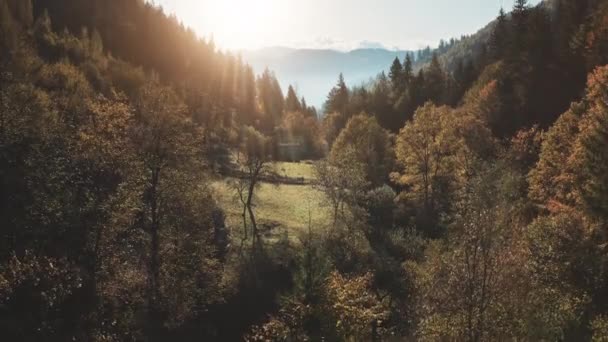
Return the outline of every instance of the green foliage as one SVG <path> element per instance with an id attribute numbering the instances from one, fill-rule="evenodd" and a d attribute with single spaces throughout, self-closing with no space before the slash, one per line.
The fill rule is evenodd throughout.
<path id="1" fill-rule="evenodd" d="M 347 88 L 344 80 L 344 76 L 340 73 L 338 81 L 336 85 L 330 92 L 324 109 L 326 113 L 331 113 L 335 112 L 339 113 L 344 117 L 348 115 L 346 109 L 348 104 L 349 96 L 349 92 Z"/>
<path id="2" fill-rule="evenodd" d="M 346 161 L 345 155 L 350 150 L 356 151 L 355 159 L 350 160 L 366 166 L 365 174 L 366 178 L 372 185 L 377 186 L 382 184 L 387 180 L 387 176 L 392 170 L 394 162 L 393 149 L 390 136 L 377 122 L 375 118 L 362 113 L 351 118 L 334 143 L 329 156 L 330 160 L 336 162 L 340 160 Z"/>
<path id="3" fill-rule="evenodd" d="M 400 61 L 398 57 L 396 57 L 390 69 L 389 76 L 391 82 L 392 88 L 394 93 L 399 94 L 405 91 L 406 87 L 405 81 L 406 79 L 404 68 Z M 411 70 L 411 64 L 410 67 Z"/>
<path id="4" fill-rule="evenodd" d="M 509 175 L 498 167 L 488 170 L 472 180 L 459 208 L 454 224 L 450 228 L 446 240 L 431 244 L 427 249 L 425 262 L 420 264 L 409 263 L 408 267 L 415 275 L 419 315 L 418 333 L 421 339 L 453 339 L 473 341 L 517 336 L 518 322 L 517 314 L 522 308 L 515 298 L 527 296 L 525 282 L 516 280 L 525 275 L 525 268 L 520 267 L 525 255 L 518 237 L 522 227 L 518 220 L 515 203 L 504 201 L 508 197 L 501 194 L 501 178 Z"/>
<path id="5" fill-rule="evenodd" d="M 350 146 L 340 153 L 339 157 L 328 161 L 323 161 L 317 162 L 315 169 L 316 186 L 325 194 L 329 205 L 333 214 L 333 227 L 340 223 L 350 227 L 357 226 L 361 223 L 359 219 L 366 214 L 364 209 L 359 206 L 363 203 L 364 196 L 370 183 L 366 179 L 365 165 L 360 162 L 357 157 L 357 151 Z"/>
<path id="6" fill-rule="evenodd" d="M 603 342 L 607 340 L 608 338 L 608 322 L 605 316 L 601 316 L 597 318 L 592 322 L 593 338 L 591 339 L 595 342 Z"/>
<path id="7" fill-rule="evenodd" d="M 282 144 L 294 144 L 299 147 L 299 153 L 292 151 L 279 152 L 275 158 L 299 161 L 302 159 L 317 159 L 324 155 L 325 147 L 322 136 L 321 128 L 317 119 L 305 111 L 286 112 L 279 129 L 279 149 Z"/>
<path id="8" fill-rule="evenodd" d="M 436 229 L 434 220 L 438 212 L 448 209 L 442 206 L 442 200 L 447 200 L 448 192 L 451 185 L 455 180 L 455 159 L 456 151 L 460 148 L 458 139 L 456 135 L 454 117 L 449 108 L 445 107 L 435 107 L 432 103 L 428 103 L 417 111 L 412 122 L 407 124 L 398 135 L 395 149 L 398 163 L 403 168 L 401 173 L 392 175 L 393 179 L 407 189 L 401 193 L 402 200 L 415 203 L 420 209 L 420 223 L 427 229 L 431 230 Z"/>
<path id="9" fill-rule="evenodd" d="M 385 304 L 371 291 L 371 274 L 366 274 L 362 276 L 358 277 L 347 278 L 334 271 L 329 277 L 326 290 L 326 298 L 328 305 L 328 312 L 332 317 L 337 333 L 343 339 L 356 338 L 374 339 L 381 335 L 381 327 L 388 314 Z"/>
<path id="10" fill-rule="evenodd" d="M 382 73 L 368 85 L 348 89 L 342 75 L 328 96 L 323 124 L 291 86 L 284 97 L 276 76 L 268 69 L 256 79 L 252 69 L 237 57 L 216 50 L 214 43 L 202 40 L 154 5 L 135 0 L 0 0 L 0 236 L 0 330 L 10 340 L 129 340 L 170 339 L 237 340 L 247 331 L 246 340 L 371 340 L 389 337 L 437 340 L 604 340 L 606 335 L 606 248 L 608 106 L 608 68 L 600 67 L 589 76 L 585 96 L 543 133 L 581 92 L 586 71 L 606 62 L 606 5 L 603 1 L 565 0 L 536 7 L 518 0 L 511 16 L 501 12 L 496 23 L 474 36 L 450 41 L 395 61 L 388 76 Z M 329 157 L 313 166 L 272 163 L 283 143 L 301 145 L 307 158 L 320 158 L 327 148 L 321 134 L 332 148 Z M 254 236 L 251 250 L 238 245 L 238 237 L 246 238 Z M 229 182 L 212 178 L 216 169 L 232 176 Z M 400 172 L 390 175 L 395 184 L 385 184 L 396 164 Z M 270 184 L 297 179 L 305 184 Z M 399 132 L 393 152 L 391 132 Z"/>
<path id="11" fill-rule="evenodd" d="M 589 300 L 589 295 L 581 285 L 587 281 L 589 274 L 580 273 L 582 270 L 600 262 L 599 260 L 588 263 L 597 250 L 592 245 L 590 231 L 578 213 L 574 212 L 565 212 L 556 216 L 538 219 L 529 228 L 527 235 L 529 243 L 530 256 L 531 278 L 540 300 L 538 310 L 531 318 L 531 324 L 537 324 L 537 328 L 531 333 L 554 338 L 563 338 L 568 336 L 569 329 L 586 328 L 576 321 Z"/>

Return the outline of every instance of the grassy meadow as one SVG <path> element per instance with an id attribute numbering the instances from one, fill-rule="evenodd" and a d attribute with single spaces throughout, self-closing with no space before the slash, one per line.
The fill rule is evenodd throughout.
<path id="1" fill-rule="evenodd" d="M 313 228 L 324 227 L 330 222 L 330 210 L 325 204 L 324 194 L 309 184 L 305 185 L 296 185 L 261 183 L 257 189 L 254 201 L 256 219 L 260 227 L 271 227 L 271 231 L 263 232 L 267 235 L 275 236 L 279 234 L 286 234 L 291 239 L 297 238 L 298 233 L 308 228 L 309 218 Z M 234 237 L 241 233 L 242 225 L 242 207 L 236 193 L 229 185 L 230 178 L 214 181 L 213 187 L 221 207 L 225 210 L 227 217 L 227 223 Z M 293 163 L 282 162 L 273 164 L 274 169 L 279 175 L 294 178 L 303 178 L 308 181 L 314 180 L 313 165 L 306 163 Z"/>

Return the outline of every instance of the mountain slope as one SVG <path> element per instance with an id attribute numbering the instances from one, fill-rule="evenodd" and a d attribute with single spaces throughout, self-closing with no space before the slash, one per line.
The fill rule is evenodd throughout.
<path id="1" fill-rule="evenodd" d="M 273 47 L 250 51 L 243 51 L 242 56 L 254 69 L 257 73 L 261 73 L 266 67 L 275 72 L 284 90 L 291 84 L 295 86 L 300 96 L 304 96 L 309 103 L 320 109 L 329 90 L 335 84 L 338 74 L 342 73 L 349 84 L 354 85 L 367 82 L 377 74 L 388 69 L 395 57 L 402 59 L 408 51 L 393 51 L 382 49 L 359 49 L 348 52 L 343 52 L 332 50 L 302 49 L 293 49 L 282 47 Z"/>

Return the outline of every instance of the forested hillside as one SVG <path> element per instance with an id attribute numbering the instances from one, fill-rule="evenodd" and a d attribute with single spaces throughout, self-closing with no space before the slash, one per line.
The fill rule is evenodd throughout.
<path id="1" fill-rule="evenodd" d="M 438 50 L 403 56 L 369 85 L 348 87 L 342 75 L 328 95 L 323 118 L 290 86 L 283 92 L 272 70 L 256 75 L 245 60 L 219 50 L 155 6 L 140 0 L 0 0 L 0 334 L 8 341 L 202 341 L 239 341 L 524 340 L 605 341 L 608 337 L 608 7 L 604 0 L 553 0 L 534 7 L 521 0 L 476 35 L 444 43 Z M 429 58 L 423 69 L 415 70 L 414 61 Z"/>
<path id="2" fill-rule="evenodd" d="M 255 50 L 248 50 L 242 51 L 243 57 L 255 70 L 262 71 L 267 67 L 276 72 L 281 85 L 286 89 L 291 83 L 300 92 L 306 96 L 311 104 L 321 108 L 328 90 L 334 85 L 335 75 L 343 73 L 350 84 L 356 85 L 367 84 L 382 70 L 388 71 L 392 61 L 396 56 L 403 57 L 407 53 L 411 54 L 413 70 L 417 71 L 431 60 L 434 51 L 440 54 L 450 51 L 453 46 L 471 38 L 464 36 L 458 40 L 440 41 L 439 47 L 433 51 L 430 47 L 415 51 L 389 50 L 382 48 L 361 48 L 346 52 L 326 49 L 299 49 L 280 47 L 274 47 Z"/>
<path id="3" fill-rule="evenodd" d="M 344 111 L 330 105 L 327 109 L 328 114 L 338 112 L 348 116 L 364 111 L 374 115 L 386 129 L 396 132 L 410 119 L 417 108 L 428 101 L 454 107 L 463 103 L 465 92 L 477 84 L 493 80 L 497 81 L 500 105 L 494 113 L 490 126 L 495 134 L 502 137 L 512 136 L 519 129 L 536 125 L 546 129 L 568 108 L 571 102 L 581 98 L 587 73 L 606 62 L 605 11 L 603 1 L 549 1 L 532 8 L 523 3 L 518 5 L 508 14 L 502 11 L 497 19 L 474 35 L 463 37 L 426 54 L 433 54 L 425 68 L 416 73 L 412 67 L 413 56 L 404 56 L 403 60 L 395 60 L 388 75 L 381 73 L 371 86 L 362 88 L 357 86 L 350 90 L 349 108 Z M 340 102 L 330 95 L 329 103 Z"/>

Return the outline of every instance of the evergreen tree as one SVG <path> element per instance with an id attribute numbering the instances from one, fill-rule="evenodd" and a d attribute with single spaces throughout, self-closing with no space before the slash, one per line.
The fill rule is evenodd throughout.
<path id="1" fill-rule="evenodd" d="M 381 126 L 389 130 L 396 132 L 403 125 L 399 121 L 393 110 L 392 99 L 395 95 L 393 92 L 392 85 L 390 80 L 382 71 L 374 83 L 374 86 L 370 94 L 369 107 L 370 110 L 376 117 Z"/>
<path id="2" fill-rule="evenodd" d="M 516 15 L 526 12 L 529 8 L 529 0 L 515 0 L 514 6 L 513 9 L 513 14 Z"/>
<path id="3" fill-rule="evenodd" d="M 294 112 L 299 111 L 305 109 L 305 107 L 302 107 L 301 104 L 293 87 L 290 85 L 288 88 L 287 96 L 285 100 L 285 110 L 288 112 Z"/>
<path id="4" fill-rule="evenodd" d="M 390 69 L 389 76 L 391 83 L 393 94 L 398 97 L 404 90 L 405 92 L 404 71 L 403 66 L 397 56 L 394 60 L 392 65 Z"/>
<path id="5" fill-rule="evenodd" d="M 317 115 L 316 110 L 314 107 L 309 107 L 304 97 L 302 97 L 300 107 L 301 105 L 301 109 L 304 113 L 306 117 L 307 116 L 315 119 L 316 120 L 317 119 Z"/>
<path id="6" fill-rule="evenodd" d="M 410 102 L 410 107 L 408 108 L 408 112 L 413 112 L 426 101 L 425 91 L 426 77 L 424 69 L 420 69 L 417 74 L 412 80 L 411 84 L 408 90 Z"/>
<path id="7" fill-rule="evenodd" d="M 493 59 L 498 60 L 504 57 L 506 51 L 508 39 L 508 24 L 506 14 L 502 6 L 496 19 L 496 23 L 491 35 L 490 40 L 490 52 Z"/>
<path id="8" fill-rule="evenodd" d="M 256 114 L 257 110 L 256 101 L 256 85 L 255 76 L 252 68 L 247 64 L 242 72 L 240 91 L 240 102 L 239 117 L 242 123 L 250 125 L 255 121 Z"/>
<path id="9" fill-rule="evenodd" d="M 411 83 L 414 76 L 413 72 L 413 68 L 412 55 L 409 53 L 407 53 L 404 61 L 403 68 L 403 77 L 405 88 L 407 89 Z"/>
<path id="10" fill-rule="evenodd" d="M 529 9 L 528 0 L 516 0 L 512 12 L 513 30 L 511 38 L 511 43 L 509 47 L 511 59 L 517 60 L 517 59 L 521 60 L 526 51 L 528 27 L 528 19 Z"/>
<path id="11" fill-rule="evenodd" d="M 327 100 L 325 104 L 325 113 L 331 113 L 336 112 L 344 116 L 348 115 L 347 111 L 349 99 L 349 92 L 344 80 L 343 74 L 340 73 L 338 81 L 336 85 L 331 90 L 328 96 Z"/>
<path id="12" fill-rule="evenodd" d="M 446 81 L 446 76 L 440 63 L 437 54 L 433 53 L 432 59 L 429 67 L 426 73 L 426 77 L 425 84 L 426 96 L 429 100 L 434 102 L 436 104 L 440 104 L 443 99 Z"/>
<path id="13" fill-rule="evenodd" d="M 284 108 L 284 98 L 279 84 L 274 73 L 267 68 L 258 79 L 257 84 L 258 91 L 263 117 L 260 128 L 265 132 L 270 132 L 280 123 Z"/>

